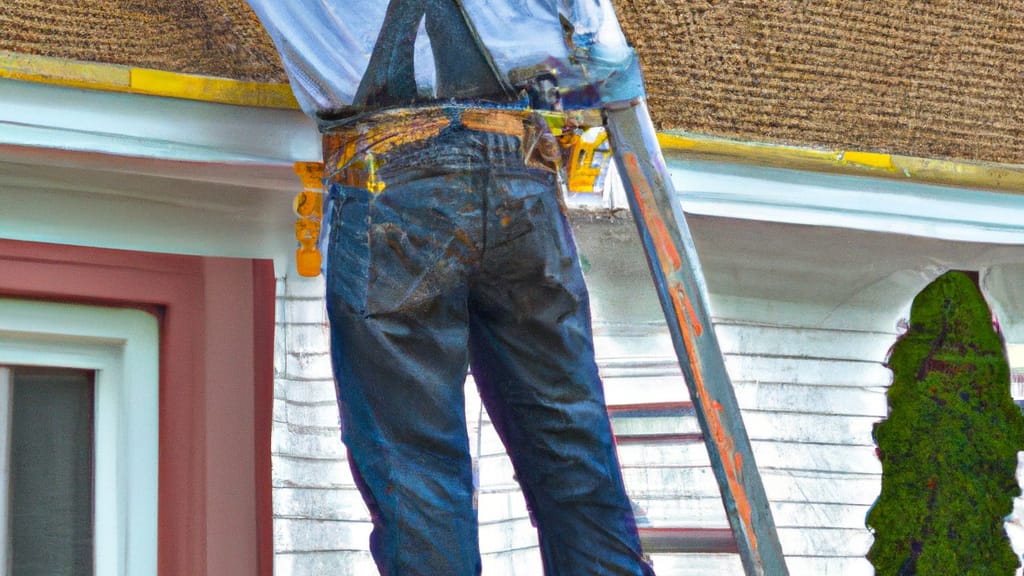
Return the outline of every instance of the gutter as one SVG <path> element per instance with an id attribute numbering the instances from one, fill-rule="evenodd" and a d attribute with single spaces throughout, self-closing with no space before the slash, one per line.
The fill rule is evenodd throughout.
<path id="1" fill-rule="evenodd" d="M 672 131 L 659 133 L 658 139 L 665 156 L 681 158 L 746 164 L 756 166 L 884 178 L 916 183 L 981 189 L 1019 194 L 1024 194 L 1024 165 L 1006 164 L 925 158 L 882 153 L 847 150 L 834 150 L 737 141 L 717 137 Z"/>

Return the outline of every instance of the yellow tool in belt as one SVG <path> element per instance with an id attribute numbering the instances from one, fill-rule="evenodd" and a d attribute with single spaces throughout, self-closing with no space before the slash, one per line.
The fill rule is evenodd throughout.
<path id="1" fill-rule="evenodd" d="M 598 110 L 580 110 L 561 112 L 541 112 L 563 150 L 563 168 L 568 193 L 573 194 L 585 193 L 590 194 L 599 194 L 603 192 L 604 175 L 612 157 L 607 135 L 602 125 L 602 117 Z"/>

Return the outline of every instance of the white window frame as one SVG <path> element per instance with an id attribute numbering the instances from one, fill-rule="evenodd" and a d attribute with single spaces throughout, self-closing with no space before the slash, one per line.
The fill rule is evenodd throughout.
<path id="1" fill-rule="evenodd" d="M 157 572 L 157 533 L 159 442 L 159 327 L 155 316 L 136 310 L 0 298 L 0 419 L 10 407 L 10 371 L 1 369 L 5 365 L 49 366 L 87 370 L 95 372 L 94 538 L 95 574 L 107 576 L 155 576 Z M 0 501 L 8 493 L 9 421 L 0 427 Z M 0 533 L 4 550 L 0 555 L 2 574 L 9 573 L 7 504 L 0 508 Z"/>

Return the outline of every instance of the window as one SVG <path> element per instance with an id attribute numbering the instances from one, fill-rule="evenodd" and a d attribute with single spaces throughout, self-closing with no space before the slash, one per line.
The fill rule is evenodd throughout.
<path id="1" fill-rule="evenodd" d="M 9 470 L 7 530 L 4 565 L 9 566 L 12 573 L 22 576 L 92 576 L 93 572 L 93 476 L 94 371 L 44 367 L 14 367 L 4 369 L 0 382 L 0 393 L 9 409 L 0 420 L 0 438 L 5 456 L 4 469 Z"/>
<path id="2" fill-rule="evenodd" d="M 271 574 L 274 562 L 271 487 L 271 430 L 273 398 L 275 283 L 273 261 L 154 253 L 0 239 L 0 298 L 35 300 L 0 310 L 0 338 L 18 332 L 13 344 L 18 354 L 11 354 L 7 343 L 0 344 L 0 364 L 74 367 L 96 371 L 95 463 L 95 573 L 102 576 L 169 575 Z M 43 298 L 58 306 L 43 324 L 37 312 L 24 312 Z M 33 354 L 43 347 L 19 344 L 18 339 L 59 346 L 30 364 L 22 352 Z M 67 358 L 84 364 L 51 361 L 63 347 Z M 98 308 L 62 305 L 56 302 L 94 303 Z M 73 352 L 76 346 L 86 347 L 82 354 Z"/>
<path id="3" fill-rule="evenodd" d="M 17 300 L 0 299 L 0 465 L 4 473 L 0 475 L 0 527 L 0 561 L 18 575 L 156 575 L 157 557 L 158 391 L 158 331 L 156 318 L 142 311 Z"/>

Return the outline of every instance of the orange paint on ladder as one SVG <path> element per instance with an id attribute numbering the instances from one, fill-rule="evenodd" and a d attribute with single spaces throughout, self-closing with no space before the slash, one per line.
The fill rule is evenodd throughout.
<path id="1" fill-rule="evenodd" d="M 646 183 L 646 179 L 640 170 L 635 153 L 626 153 L 624 158 L 634 189 L 634 195 L 637 199 L 643 213 L 643 217 L 654 242 L 658 249 L 657 253 L 663 269 L 669 264 L 670 268 L 669 272 L 674 273 L 682 267 L 682 259 L 673 242 L 664 222 L 659 218 L 652 218 L 647 205 L 653 202 L 653 197 L 649 190 L 641 190 L 638 184 L 642 182 Z M 664 260 L 668 258 L 668 263 Z"/>
<path id="2" fill-rule="evenodd" d="M 758 550 L 758 541 L 753 529 L 753 511 L 742 482 L 744 461 L 741 453 L 737 452 L 734 442 L 723 427 L 721 414 L 724 410 L 720 403 L 711 398 L 705 384 L 695 345 L 695 338 L 703 335 L 703 327 L 696 317 L 696 313 L 683 285 L 671 276 L 682 268 L 682 260 L 664 222 L 649 206 L 654 203 L 654 198 L 640 169 L 635 154 L 626 152 L 623 158 L 629 178 L 633 185 L 633 192 L 643 220 L 657 249 L 658 259 L 663 276 L 670 285 L 669 293 L 693 376 L 693 385 L 704 411 L 706 424 L 714 440 L 741 523 L 741 528 L 749 540 L 752 550 Z M 755 553 L 755 559 L 760 565 L 760 555 Z"/>

